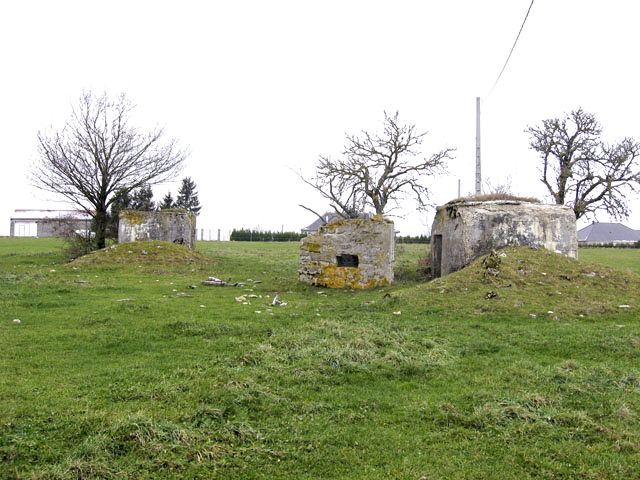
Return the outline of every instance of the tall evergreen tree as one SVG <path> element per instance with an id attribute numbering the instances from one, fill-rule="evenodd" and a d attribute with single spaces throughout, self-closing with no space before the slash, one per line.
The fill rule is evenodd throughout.
<path id="1" fill-rule="evenodd" d="M 153 197 L 153 193 L 150 185 L 144 185 L 139 188 L 135 190 L 132 199 L 131 206 L 134 210 L 145 211 L 151 211 L 155 210 L 155 204 L 152 199 Z"/>
<path id="2" fill-rule="evenodd" d="M 196 190 L 196 184 L 192 181 L 190 177 L 184 177 L 175 203 L 176 208 L 183 208 L 194 215 L 198 215 L 201 208 Z"/>
<path id="3" fill-rule="evenodd" d="M 159 204 L 158 207 L 160 210 L 165 209 L 171 209 L 175 207 L 175 202 L 171 194 L 171 192 L 167 192 L 167 193 L 163 198 Z"/>

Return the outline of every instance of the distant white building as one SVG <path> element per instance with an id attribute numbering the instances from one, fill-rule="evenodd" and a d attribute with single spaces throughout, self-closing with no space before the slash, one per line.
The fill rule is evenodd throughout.
<path id="1" fill-rule="evenodd" d="M 90 230 L 92 217 L 85 212 L 77 210 L 46 210 L 24 209 L 16 209 L 10 220 L 10 237 L 57 237 L 62 236 L 71 228 L 77 231 L 86 231 Z"/>

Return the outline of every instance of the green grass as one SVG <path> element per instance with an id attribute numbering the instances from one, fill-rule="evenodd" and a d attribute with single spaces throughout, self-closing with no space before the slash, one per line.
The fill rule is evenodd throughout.
<path id="1" fill-rule="evenodd" d="M 640 478 L 640 393 L 639 250 L 582 249 L 580 263 L 533 249 L 506 249 L 506 256 L 496 258 L 494 277 L 480 259 L 461 272 L 425 284 L 413 268 L 429 247 L 404 244 L 396 253 L 403 280 L 387 288 L 364 291 L 316 289 L 297 282 L 298 244 L 200 242 L 198 256 L 170 244 L 122 245 L 68 265 L 62 264 L 59 241 L 3 238 L 0 242 L 0 306 L 0 478 L 297 478 L 445 479 L 456 478 Z M 238 287 L 205 287 L 199 283 L 210 275 L 246 284 Z M 270 306 L 276 292 L 287 305 Z"/>
<path id="2" fill-rule="evenodd" d="M 580 259 L 589 262 L 597 262 L 634 272 L 640 275 L 640 249 L 630 248 L 584 248 L 579 251 Z"/>

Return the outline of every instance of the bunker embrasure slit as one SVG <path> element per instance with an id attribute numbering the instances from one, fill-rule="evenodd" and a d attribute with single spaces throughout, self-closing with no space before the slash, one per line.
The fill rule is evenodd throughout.
<path id="1" fill-rule="evenodd" d="M 343 254 L 337 256 L 337 267 L 359 267 L 359 259 L 357 255 L 351 254 Z"/>

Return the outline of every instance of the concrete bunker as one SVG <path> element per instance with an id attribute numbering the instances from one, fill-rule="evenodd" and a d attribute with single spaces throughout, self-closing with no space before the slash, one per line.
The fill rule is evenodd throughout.
<path id="1" fill-rule="evenodd" d="M 299 279 L 311 285 L 333 288 L 347 288 L 362 289 L 388 285 L 393 282 L 394 246 L 394 223 L 380 216 L 369 219 L 357 219 L 341 220 L 320 226 L 317 232 L 309 235 L 301 240 Z"/>
<path id="2" fill-rule="evenodd" d="M 466 201 L 452 202 L 437 208 L 432 228 L 432 241 L 430 257 L 433 277 L 440 277 L 456 271 L 467 265 L 475 258 L 496 249 L 508 246 L 527 246 L 544 248 L 574 258 L 578 257 L 576 220 L 572 208 L 560 205 L 547 205 L 516 200 L 496 200 L 494 201 Z"/>
<path id="3" fill-rule="evenodd" d="M 183 211 L 142 211 L 124 210 L 119 213 L 118 242 L 123 243 L 141 240 L 153 240 L 168 241 L 183 244 L 195 249 L 196 235 L 196 216 Z"/>

